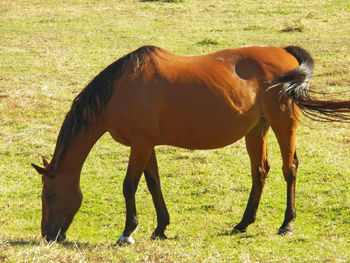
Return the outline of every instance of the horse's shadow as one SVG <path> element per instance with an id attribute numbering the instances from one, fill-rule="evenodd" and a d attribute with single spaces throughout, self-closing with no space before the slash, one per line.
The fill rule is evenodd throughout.
<path id="1" fill-rule="evenodd" d="M 47 242 L 43 240 L 35 239 L 30 240 L 20 239 L 17 239 L 13 240 L 6 240 L 1 244 L 20 247 L 31 246 L 45 246 L 50 247 L 53 245 L 57 244 L 63 247 L 72 249 L 76 248 L 81 249 L 91 249 L 97 245 L 99 245 L 98 243 L 94 244 L 86 242 L 82 242 L 70 241 L 67 240 L 60 243 L 54 242 Z M 253 238 L 257 235 L 248 234 L 244 233 L 239 233 L 241 234 L 234 234 L 233 236 L 239 236 L 239 238 L 244 239 Z M 232 236 L 231 232 L 231 231 L 227 230 L 216 234 L 216 236 Z M 118 247 L 119 245 L 115 242 L 108 242 L 106 245 L 106 242 L 102 242 L 104 246 Z M 168 237 L 167 240 L 178 240 L 180 236 L 176 235 L 174 236 Z"/>
<path id="2" fill-rule="evenodd" d="M 18 239 L 16 240 L 8 240 L 3 242 L 4 245 L 16 246 L 20 247 L 31 246 L 45 246 L 49 247 L 55 244 L 58 244 L 66 248 L 77 248 L 81 249 L 88 248 L 86 249 L 92 248 L 93 245 L 89 243 L 85 242 L 68 241 L 64 241 L 60 243 L 54 242 L 47 242 L 43 240 L 32 240 Z"/>
<path id="3" fill-rule="evenodd" d="M 67 240 L 59 243 L 54 241 L 55 242 L 47 242 L 43 240 L 38 240 L 34 239 L 32 240 L 18 239 L 16 240 L 8 240 L 3 242 L 2 244 L 7 245 L 20 247 L 33 246 L 37 246 L 50 247 L 56 245 L 58 245 L 68 249 L 91 249 L 95 247 L 100 245 L 113 247 L 117 247 L 121 246 L 115 242 L 90 243 L 86 242 L 69 241 Z M 179 238 L 177 235 L 173 237 L 168 237 L 167 241 L 168 240 L 178 240 Z"/>
<path id="4" fill-rule="evenodd" d="M 27 240 L 19 239 L 17 240 L 7 240 L 2 243 L 5 244 L 12 246 L 37 246 L 43 243 L 37 240 Z"/>
<path id="5" fill-rule="evenodd" d="M 257 234 L 238 233 L 233 233 L 232 235 L 232 230 L 228 230 L 221 232 L 215 235 L 218 236 L 235 236 L 241 239 L 246 239 L 253 238 L 257 236 Z"/>

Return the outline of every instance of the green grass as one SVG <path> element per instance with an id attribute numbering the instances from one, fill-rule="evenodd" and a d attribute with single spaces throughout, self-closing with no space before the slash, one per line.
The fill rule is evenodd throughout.
<path id="1" fill-rule="evenodd" d="M 218 45 L 219 43 L 219 42 L 213 39 L 207 38 L 204 39 L 196 43 L 199 45 L 205 46 L 212 45 Z"/>
<path id="2" fill-rule="evenodd" d="M 84 200 L 81 208 L 67 233 L 68 239 L 62 244 L 45 245 L 40 236 L 41 200 L 41 179 L 30 166 L 31 162 L 39 163 L 42 154 L 51 157 L 60 125 L 75 96 L 99 71 L 121 56 L 143 45 L 157 45 L 182 55 L 202 54 L 243 45 L 299 45 L 309 50 L 316 61 L 315 77 L 311 85 L 313 89 L 330 92 L 345 91 L 350 88 L 350 19 L 350 7 L 348 1 L 203 1 L 140 1 L 136 0 L 114 1 L 84 1 L 3 0 L 0 4 L 0 262 L 251 262 L 348 262 L 350 255 L 349 229 L 350 219 L 350 125 L 317 123 L 304 118 L 298 131 L 297 146 L 300 163 L 298 174 L 296 204 L 298 216 L 294 224 L 294 235 L 290 237 L 277 237 L 276 232 L 282 222 L 285 206 L 285 184 L 281 171 L 281 158 L 276 140 L 272 132 L 269 137 L 269 155 L 271 169 L 263 195 L 256 223 L 249 228 L 246 234 L 234 236 L 227 235 L 241 218 L 248 198 L 251 183 L 249 163 L 243 140 L 225 148 L 208 151 L 192 151 L 164 146 L 156 148 L 164 195 L 172 219 L 166 233 L 170 239 L 163 241 L 148 240 L 156 224 L 155 210 L 143 178 L 136 195 L 140 225 L 134 236 L 137 243 L 133 246 L 119 247 L 114 245 L 124 226 L 125 212 L 122 185 L 128 159 L 129 149 L 115 143 L 107 134 L 94 147 L 83 168 L 81 182 Z"/>

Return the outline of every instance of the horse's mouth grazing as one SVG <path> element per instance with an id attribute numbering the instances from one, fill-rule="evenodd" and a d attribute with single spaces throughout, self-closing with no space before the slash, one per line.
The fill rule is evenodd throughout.
<path id="1" fill-rule="evenodd" d="M 56 219 L 51 224 L 47 224 L 43 229 L 42 227 L 42 237 L 48 242 L 56 242 L 60 243 L 66 239 L 66 234 L 65 234 L 71 222 L 72 222 L 73 216 L 67 216 L 65 217 L 56 217 Z"/>
<path id="2" fill-rule="evenodd" d="M 51 229 L 53 228 L 46 228 L 45 231 L 42 231 L 42 235 L 47 242 L 59 242 L 57 243 L 64 241 L 66 238 L 65 229 L 56 227 L 58 228 Z"/>
<path id="3" fill-rule="evenodd" d="M 44 239 L 48 242 L 57 242 L 59 243 L 65 240 L 66 238 L 66 234 L 61 232 L 60 230 L 56 235 L 44 234 L 43 232 L 43 235 Z"/>

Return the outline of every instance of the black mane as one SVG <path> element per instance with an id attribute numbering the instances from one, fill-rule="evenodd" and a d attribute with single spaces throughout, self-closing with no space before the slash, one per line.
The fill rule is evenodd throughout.
<path id="1" fill-rule="evenodd" d="M 70 109 L 65 118 L 60 130 L 57 141 L 53 159 L 57 158 L 64 151 L 71 141 L 74 136 L 82 130 L 89 130 L 94 119 L 100 115 L 109 101 L 112 94 L 114 84 L 123 74 L 129 62 L 132 62 L 134 66 L 134 70 L 141 68 L 146 64 L 149 58 L 149 54 L 155 52 L 157 48 L 152 46 L 144 46 L 128 54 L 114 62 L 97 75 L 80 93 L 74 100 Z"/>

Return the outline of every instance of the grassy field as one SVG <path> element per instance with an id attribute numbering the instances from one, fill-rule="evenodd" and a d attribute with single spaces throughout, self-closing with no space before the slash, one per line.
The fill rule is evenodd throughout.
<path id="1" fill-rule="evenodd" d="M 82 172 L 81 184 L 84 200 L 81 208 L 67 233 L 68 239 L 61 244 L 45 244 L 40 237 L 41 199 L 41 180 L 29 163 L 40 163 L 41 155 L 52 157 L 59 128 L 75 96 L 102 69 L 121 56 L 143 45 L 157 45 L 182 55 L 202 54 L 243 45 L 299 45 L 309 50 L 316 61 L 315 76 L 311 86 L 315 89 L 330 92 L 350 90 L 350 3 L 346 0 L 291 0 L 287 1 L 175 0 L 72 1 L 64 0 L 0 0 L 0 262 L 275 262 L 350 262 L 350 125 L 313 122 L 304 118 L 298 130 L 297 146 L 300 163 L 297 183 L 296 204 L 298 216 L 294 224 L 294 235 L 286 237 L 275 235 L 284 217 L 286 187 L 281 171 L 281 159 L 276 139 L 271 131 L 268 148 L 271 169 L 262 198 L 256 223 L 249 228 L 246 234 L 229 236 L 233 226 L 241 219 L 248 197 L 251 183 L 249 162 L 243 140 L 225 148 L 208 151 L 192 151 L 164 146 L 156 148 L 164 195 L 172 219 L 167 232 L 169 240 L 152 242 L 149 238 L 156 224 L 155 212 L 144 178 L 140 183 L 136 198 L 140 225 L 134 236 L 136 245 L 119 247 L 114 245 L 124 226 L 125 210 L 122 186 L 130 149 L 117 144 L 107 135 L 103 136 L 90 153 Z"/>

